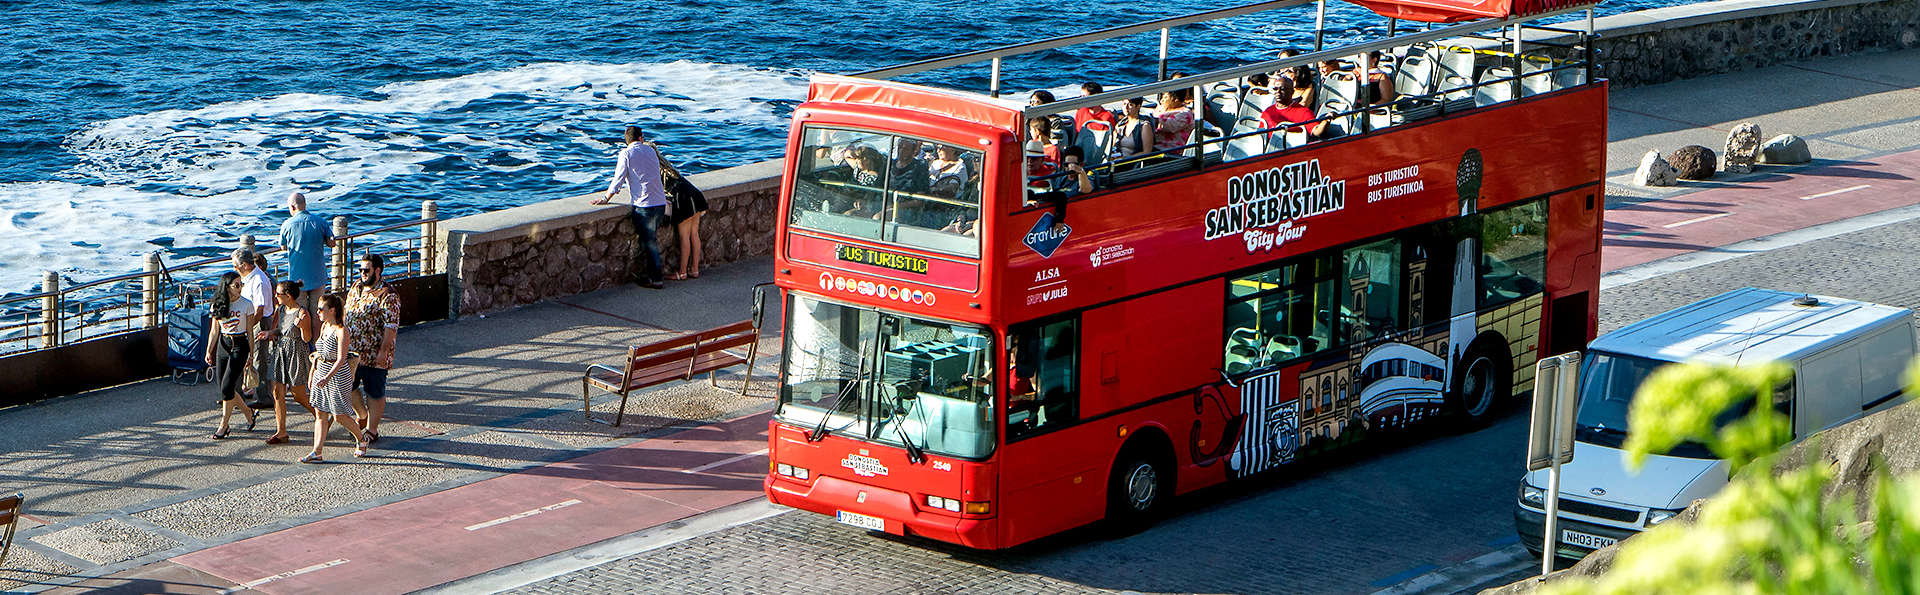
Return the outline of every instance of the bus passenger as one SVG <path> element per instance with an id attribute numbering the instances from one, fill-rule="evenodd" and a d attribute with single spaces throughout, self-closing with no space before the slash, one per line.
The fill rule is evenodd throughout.
<path id="1" fill-rule="evenodd" d="M 946 198 L 955 198 L 960 196 L 971 174 L 968 162 L 960 158 L 960 148 L 940 144 L 936 149 L 936 158 L 928 167 L 930 179 L 927 193 Z"/>
<path id="2" fill-rule="evenodd" d="M 1025 145 L 1026 152 L 1030 158 L 1035 154 L 1039 154 L 1043 159 L 1042 163 L 1045 167 L 1045 173 L 1037 173 L 1029 172 L 1028 176 L 1042 176 L 1052 173 L 1053 169 L 1057 167 L 1060 161 L 1060 146 L 1055 141 L 1053 134 L 1053 123 L 1050 118 L 1040 117 L 1028 119 L 1028 139 Z"/>
<path id="3" fill-rule="evenodd" d="M 1382 60 L 1382 54 L 1376 50 L 1365 55 L 1365 60 L 1362 66 L 1367 82 L 1363 91 L 1367 105 L 1380 105 L 1392 102 L 1398 97 L 1393 82 L 1393 77 L 1387 75 L 1380 67 Z"/>
<path id="4" fill-rule="evenodd" d="M 1195 124 L 1190 104 L 1193 93 L 1192 88 L 1186 88 L 1160 94 L 1153 147 L 1155 151 L 1165 151 L 1186 145 Z"/>
<path id="5" fill-rule="evenodd" d="M 1144 98 L 1130 98 L 1123 104 L 1124 114 L 1119 126 L 1119 134 L 1114 145 L 1114 160 L 1147 155 L 1153 153 L 1156 135 L 1155 118 L 1143 116 L 1141 112 L 1144 102 Z"/>
<path id="6" fill-rule="evenodd" d="M 1062 149 L 1061 170 L 1066 174 L 1046 179 L 1047 187 L 1044 191 L 1031 193 L 1027 201 L 1028 206 L 1046 201 L 1069 198 L 1081 194 L 1093 192 L 1095 187 L 1090 175 L 1084 166 L 1084 150 L 1078 146 L 1069 146 Z"/>
<path id="7" fill-rule="evenodd" d="M 1273 91 L 1277 98 L 1275 104 L 1264 109 L 1261 116 L 1264 128 L 1272 129 L 1287 124 L 1294 124 L 1314 120 L 1316 116 L 1312 110 L 1296 101 L 1291 79 L 1282 77 L 1274 79 Z M 1320 139 L 1325 132 L 1327 120 L 1321 120 L 1306 126 L 1305 131 L 1310 139 Z M 1294 126 L 1286 130 L 1290 132 L 1300 132 L 1302 127 Z"/>
<path id="8" fill-rule="evenodd" d="M 1074 116 L 1073 131 L 1077 132 L 1085 128 L 1088 122 L 1095 121 L 1105 122 L 1109 128 L 1117 124 L 1117 118 L 1114 113 L 1100 106 L 1090 106 L 1078 109 Z M 1105 92 L 1103 88 L 1098 82 L 1087 82 L 1082 84 L 1083 97 L 1095 95 Z"/>
<path id="9" fill-rule="evenodd" d="M 919 140 L 901 137 L 897 139 L 896 148 L 890 167 L 890 182 L 892 190 L 925 195 L 928 191 L 929 174 L 927 162 L 920 158 L 921 144 Z"/>

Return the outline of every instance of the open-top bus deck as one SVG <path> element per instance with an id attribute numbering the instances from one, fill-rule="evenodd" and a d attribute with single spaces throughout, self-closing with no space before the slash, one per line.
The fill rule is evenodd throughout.
<path id="1" fill-rule="evenodd" d="M 997 98 L 1002 57 L 1310 3 L 1292 0 L 1265 3 L 944 58 L 853 76 L 818 76 L 793 117 L 774 266 L 786 303 L 780 404 L 770 434 L 769 499 L 863 527 L 987 548 L 1007 547 L 1104 518 L 1137 523 L 1175 494 L 1263 472 L 1376 435 L 1427 423 L 1476 428 L 1531 385 L 1532 363 L 1540 354 L 1578 348 L 1594 334 L 1606 127 L 1606 85 L 1593 79 L 1586 33 L 1524 23 L 1587 8 L 1583 5 L 1512 6 L 1496 2 L 1369 1 L 1382 15 L 1462 22 L 1176 79 L 1156 80 L 1035 106 Z M 994 74 L 987 94 L 892 82 L 886 77 L 990 59 Z M 1310 117 L 1274 118 L 1277 71 L 1303 81 Z M 1149 120 L 1172 129 L 1189 119 L 1193 131 L 1149 147 L 1127 139 Z M 1378 75 L 1329 63 L 1317 75 L 1293 68 L 1379 51 Z"/>

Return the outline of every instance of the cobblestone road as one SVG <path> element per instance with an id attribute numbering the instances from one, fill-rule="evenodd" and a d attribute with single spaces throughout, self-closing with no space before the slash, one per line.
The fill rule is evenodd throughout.
<path id="1" fill-rule="evenodd" d="M 1086 529 L 1007 552 L 974 552 L 930 542 L 873 536 L 809 513 L 787 513 L 531 585 L 523 590 L 538 593 L 751 593 L 809 591 L 826 593 L 1113 592 L 1349 593 L 1370 591 L 1513 544 L 1511 511 L 1525 431 L 1523 416 L 1514 414 L 1477 433 L 1441 437 L 1314 471 L 1212 490 L 1181 501 L 1176 516 L 1140 534 L 1117 539 Z M 1709 265 L 1607 290 L 1602 294 L 1602 332 L 1686 302 L 1742 286 L 1797 290 L 1920 308 L 1920 219 L 1871 229 Z"/>

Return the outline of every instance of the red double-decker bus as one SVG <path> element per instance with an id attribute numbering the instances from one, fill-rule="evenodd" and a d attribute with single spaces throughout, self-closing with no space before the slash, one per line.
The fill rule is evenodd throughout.
<path id="1" fill-rule="evenodd" d="M 794 113 L 780 205 L 775 277 L 785 299 L 780 402 L 770 428 L 768 497 L 777 504 L 833 515 L 842 523 L 980 548 L 1004 548 L 1105 518 L 1144 523 L 1174 495 L 1283 467 L 1369 439 L 1424 424 L 1461 427 L 1484 425 L 1502 402 L 1531 389 L 1532 364 L 1543 353 L 1577 349 L 1593 337 L 1602 221 L 1607 88 L 1592 78 L 1589 6 L 1505 0 L 1368 0 L 1383 15 L 1438 24 L 1398 35 L 1183 78 L 1153 81 L 1035 107 L 998 98 L 1001 57 L 1292 6 L 1312 6 L 1302 0 L 1272 2 L 934 60 L 855 76 L 818 76 Z M 993 60 L 992 88 L 987 94 L 886 81 L 892 75 Z M 1282 88 L 1258 84 L 1280 71 L 1299 79 L 1313 120 L 1262 118 Z M 1135 109 L 1197 123 L 1187 138 L 1141 151 Z M 1534 20 L 1589 9 L 1586 31 L 1526 25 Z M 1329 62 L 1315 75 L 1293 68 L 1379 53 L 1378 74 Z"/>

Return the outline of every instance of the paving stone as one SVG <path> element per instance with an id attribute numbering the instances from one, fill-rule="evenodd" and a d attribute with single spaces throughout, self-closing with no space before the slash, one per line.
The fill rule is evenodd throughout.
<path id="1" fill-rule="evenodd" d="M 136 528 L 119 519 L 108 519 L 81 526 L 68 528 L 34 537 L 33 541 L 100 565 L 107 565 L 176 547 L 180 544 L 174 540 Z"/>
<path id="2" fill-rule="evenodd" d="M 424 464 L 406 454 L 376 450 L 370 459 L 353 459 L 350 447 L 337 444 L 325 453 L 330 461 L 320 469 L 137 513 L 133 516 L 193 537 L 211 539 L 278 521 L 321 513 L 389 496 L 441 481 L 465 475 L 472 471 L 435 462 Z"/>

